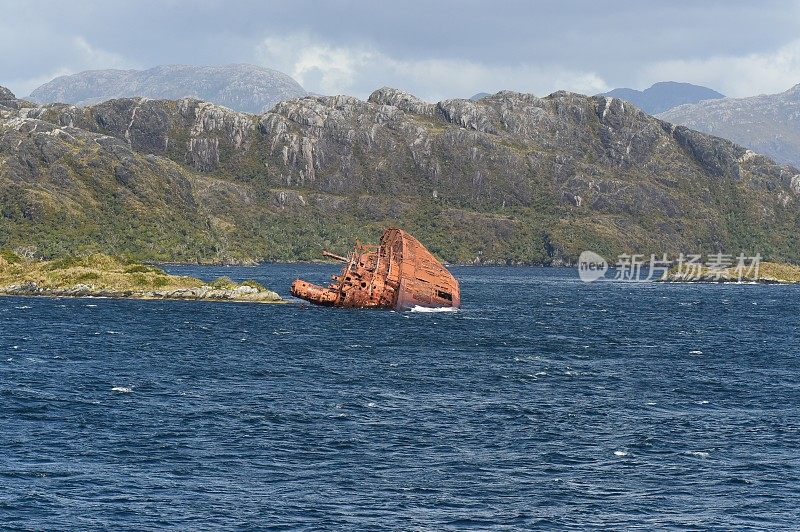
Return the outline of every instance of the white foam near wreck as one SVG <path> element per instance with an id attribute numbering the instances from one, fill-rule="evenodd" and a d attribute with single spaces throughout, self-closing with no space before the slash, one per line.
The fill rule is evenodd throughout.
<path id="1" fill-rule="evenodd" d="M 433 313 L 452 312 L 456 312 L 459 310 L 451 307 L 440 307 L 434 308 L 419 306 L 414 306 L 408 311 L 419 313 Z"/>

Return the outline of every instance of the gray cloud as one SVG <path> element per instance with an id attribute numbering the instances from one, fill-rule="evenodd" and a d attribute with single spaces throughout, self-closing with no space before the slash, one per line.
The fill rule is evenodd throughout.
<path id="1" fill-rule="evenodd" d="M 642 87 L 663 79 L 701 83 L 733 95 L 782 91 L 800 80 L 800 1 L 675 1 L 667 2 L 622 1 L 498 2 L 456 1 L 422 2 L 315 1 L 309 0 L 179 2 L 174 0 L 38 2 L 0 0 L 0 61 L 1 83 L 22 95 L 55 75 L 95 68 L 138 68 L 170 63 L 205 64 L 251 62 L 277 68 L 297 77 L 310 91 L 351 93 L 363 97 L 379 85 L 395 85 L 432 100 L 506 88 L 543 94 L 561 88 L 589 92 L 616 86 Z"/>

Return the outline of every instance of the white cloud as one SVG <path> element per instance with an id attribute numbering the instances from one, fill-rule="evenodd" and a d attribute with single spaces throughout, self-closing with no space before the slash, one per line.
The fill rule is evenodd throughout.
<path id="1" fill-rule="evenodd" d="M 325 94 L 350 94 L 363 98 L 377 88 L 386 85 L 406 90 L 422 98 L 432 101 L 454 97 L 467 97 L 479 91 L 490 92 L 507 89 L 544 95 L 556 90 L 563 89 L 592 94 L 609 89 L 607 85 L 595 72 L 583 72 L 560 67 L 531 64 L 507 65 L 488 65 L 471 60 L 442 58 L 410 59 L 393 57 L 368 45 L 338 46 L 316 40 L 304 34 L 293 34 L 285 37 L 269 37 L 259 44 L 256 54 L 261 64 L 288 73 L 310 91 Z"/>
<path id="2" fill-rule="evenodd" d="M 782 92 L 800 82 L 800 38 L 787 44 L 770 53 L 757 53 L 740 56 L 719 56 L 694 60 L 676 60 L 659 62 L 644 68 L 641 78 L 643 86 L 647 86 L 656 81 L 669 80 L 685 81 L 711 87 L 729 96 L 742 97 L 758 94 Z"/>
<path id="3" fill-rule="evenodd" d="M 130 68 L 131 62 L 122 56 L 113 52 L 109 52 L 93 46 L 83 37 L 79 36 L 73 38 L 71 43 L 75 53 L 75 62 L 82 66 L 82 70 L 94 69 Z"/>
<path id="4" fill-rule="evenodd" d="M 294 35 L 283 38 L 271 37 L 266 39 L 258 46 L 257 55 L 264 65 L 290 74 L 308 90 L 328 94 L 346 93 L 351 90 L 360 71 L 375 60 L 377 54 L 371 51 L 332 46 L 328 44 L 315 42 L 306 36 Z"/>

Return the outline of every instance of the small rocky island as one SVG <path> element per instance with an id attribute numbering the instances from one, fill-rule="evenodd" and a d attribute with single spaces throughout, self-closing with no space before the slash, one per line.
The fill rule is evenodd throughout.
<path id="1" fill-rule="evenodd" d="M 201 300 L 264 303 L 280 303 L 285 301 L 277 294 L 253 280 L 237 283 L 225 276 L 209 283 L 193 277 L 170 275 L 156 267 L 99 254 L 77 257 L 69 257 L 46 261 L 25 260 L 10 252 L 1 252 L 0 257 L 0 295 L 66 297 L 96 297 L 140 299 L 187 300 Z"/>
<path id="2" fill-rule="evenodd" d="M 747 268 L 740 272 L 735 266 L 722 269 L 713 269 L 703 265 L 698 268 L 686 268 L 680 269 L 675 267 L 666 272 L 660 281 L 667 282 L 689 283 L 693 282 L 702 283 L 740 283 L 781 284 L 800 284 L 800 266 L 774 262 L 761 262 L 757 271 Z"/>

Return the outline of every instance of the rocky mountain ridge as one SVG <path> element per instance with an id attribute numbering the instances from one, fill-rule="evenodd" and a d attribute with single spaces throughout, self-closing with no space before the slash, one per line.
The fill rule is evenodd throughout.
<path id="1" fill-rule="evenodd" d="M 267 111 L 279 102 L 307 95 L 305 90 L 291 77 L 279 71 L 246 64 L 234 64 L 217 66 L 165 65 L 143 70 L 95 70 L 59 77 L 35 89 L 30 96 L 32 100 L 42 103 L 66 103 L 86 106 L 117 98 L 132 97 L 146 97 L 156 99 L 178 99 L 186 97 L 194 97 L 213 102 L 241 112 L 259 113 Z"/>
<path id="2" fill-rule="evenodd" d="M 721 100 L 706 101 L 690 105 L 683 105 L 660 114 L 659 118 L 690 127 L 699 131 L 728 138 L 755 151 L 765 154 L 780 163 L 800 166 L 800 83 L 783 93 L 742 98 L 728 98 Z"/>
<path id="3" fill-rule="evenodd" d="M 316 258 L 322 248 L 347 250 L 354 239 L 373 240 L 384 225 L 399 225 L 415 233 L 436 255 L 453 262 L 521 262 L 555 264 L 573 261 L 586 248 L 611 257 L 621 252 L 672 253 L 712 250 L 761 252 L 782 260 L 800 260 L 796 238 L 800 222 L 800 173 L 722 139 L 663 122 L 618 99 L 558 92 L 546 97 L 503 91 L 477 101 L 454 99 L 430 104 L 397 89 L 381 88 L 364 101 L 349 96 L 307 97 L 279 103 L 269 112 L 253 116 L 195 99 L 168 100 L 120 99 L 86 107 L 57 104 L 40 106 L 14 99 L 0 109 L 0 247 L 33 247 L 38 254 L 55 255 L 93 248 L 147 259 L 192 261 L 290 260 Z"/>

